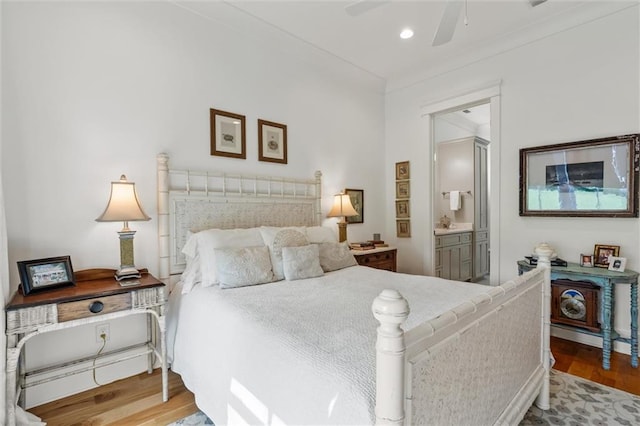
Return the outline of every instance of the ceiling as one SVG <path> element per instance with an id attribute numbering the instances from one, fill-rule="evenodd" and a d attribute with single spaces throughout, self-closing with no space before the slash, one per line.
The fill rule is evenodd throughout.
<path id="1" fill-rule="evenodd" d="M 250 33 L 262 40 L 270 38 L 278 45 L 294 43 L 350 65 L 384 82 L 401 79 L 430 72 L 442 72 L 444 63 L 453 67 L 460 66 L 461 57 L 471 61 L 494 54 L 637 4 L 638 0 L 549 0 L 533 8 L 528 0 L 468 0 L 466 7 L 467 25 L 462 21 L 466 11 L 463 6 L 452 40 L 444 45 L 433 47 L 432 41 L 445 7 L 446 0 L 381 0 L 377 6 L 375 0 L 364 1 L 376 6 L 353 17 L 344 8 L 358 1 L 320 1 L 308 0 L 286 1 L 255 1 L 239 0 L 194 2 L 177 0 L 173 3 L 216 21 L 223 22 L 244 33 Z M 398 35 L 404 27 L 411 27 L 415 33 L 413 38 L 403 41 Z"/>

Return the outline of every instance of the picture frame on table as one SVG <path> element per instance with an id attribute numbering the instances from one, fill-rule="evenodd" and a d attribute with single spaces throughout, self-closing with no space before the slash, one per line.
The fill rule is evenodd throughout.
<path id="1" fill-rule="evenodd" d="M 17 263 L 23 295 L 27 295 L 34 292 L 49 290 L 62 287 L 75 285 L 75 279 L 70 256 L 55 257 L 23 261 L 18 261 Z"/>
<path id="2" fill-rule="evenodd" d="M 610 258 L 609 256 L 609 265 L 608 270 L 612 271 L 623 272 L 625 271 L 627 260 L 626 258 L 622 257 L 611 256 Z"/>
<path id="3" fill-rule="evenodd" d="M 593 267 L 593 255 L 591 254 L 580 254 L 580 266 L 585 267 Z"/>
<path id="4" fill-rule="evenodd" d="M 210 154 L 213 156 L 218 156 L 242 159 L 246 159 L 246 123 L 245 116 L 230 112 L 214 109 L 210 109 L 210 127 L 211 131 Z"/>
<path id="5" fill-rule="evenodd" d="M 396 221 L 397 229 L 397 237 L 400 238 L 407 238 L 411 237 L 411 231 L 410 220 L 406 219 L 401 219 L 403 220 L 398 220 Z"/>
<path id="6" fill-rule="evenodd" d="M 357 216 L 346 216 L 345 219 L 347 223 L 351 224 L 364 222 L 364 191 L 360 189 L 352 189 L 346 188 L 344 191 L 350 198 L 352 205 L 358 214 Z"/>
<path id="7" fill-rule="evenodd" d="M 410 202 L 407 198 L 407 200 L 396 200 L 396 218 L 409 218 L 410 216 L 410 210 L 409 205 L 410 207 Z"/>
<path id="8" fill-rule="evenodd" d="M 410 182 L 408 181 L 399 181 L 397 182 L 396 183 L 396 199 L 409 199 L 410 197 Z"/>
<path id="9" fill-rule="evenodd" d="M 640 133 L 520 149 L 520 185 L 519 216 L 597 217 L 639 217 L 638 192 L 640 161 Z"/>
<path id="10" fill-rule="evenodd" d="M 406 180 L 410 179 L 410 162 L 408 161 L 405 161 L 401 162 L 397 162 L 396 165 L 396 180 Z"/>
<path id="11" fill-rule="evenodd" d="M 260 119 L 258 119 L 258 135 L 259 161 L 287 164 L 287 126 L 282 124 Z"/>
<path id="12" fill-rule="evenodd" d="M 602 268 L 609 268 L 609 257 L 618 257 L 619 255 L 620 246 L 612 245 L 596 244 L 594 248 L 594 256 L 593 258 L 594 266 Z"/>

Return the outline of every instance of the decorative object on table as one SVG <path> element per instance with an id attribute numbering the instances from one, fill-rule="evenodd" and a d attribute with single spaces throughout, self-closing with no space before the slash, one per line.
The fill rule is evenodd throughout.
<path id="1" fill-rule="evenodd" d="M 556 257 L 550 261 L 551 266 L 564 266 L 564 267 L 568 266 L 568 262 L 562 259 Z M 537 266 L 538 260 L 537 256 L 525 256 L 525 258 L 528 262 L 529 264 L 533 266 Z"/>
<path id="2" fill-rule="evenodd" d="M 591 254 L 580 254 L 580 266 L 585 267 L 593 267 L 593 255 Z"/>
<path id="3" fill-rule="evenodd" d="M 551 282 L 552 300 L 551 305 L 551 322 L 557 324 L 566 324 L 587 329 L 594 332 L 600 332 L 600 326 L 597 321 L 598 319 L 598 299 L 599 287 L 587 281 L 575 281 L 568 279 L 558 279 Z"/>
<path id="4" fill-rule="evenodd" d="M 269 121 L 258 119 L 259 161 L 287 164 L 287 127 L 286 125 Z"/>
<path id="5" fill-rule="evenodd" d="M 616 217 L 638 217 L 638 185 L 640 149 L 640 133 L 596 139 L 520 149 L 520 216 Z"/>
<path id="6" fill-rule="evenodd" d="M 406 180 L 410 179 L 410 165 L 409 161 L 405 161 L 401 162 L 397 162 L 396 165 L 396 179 L 397 181 L 402 180 Z"/>
<path id="7" fill-rule="evenodd" d="M 399 218 L 409 218 L 410 216 L 409 202 L 408 198 L 407 200 L 396 200 L 396 217 Z"/>
<path id="8" fill-rule="evenodd" d="M 17 263 L 23 295 L 27 295 L 34 292 L 75 285 L 75 279 L 70 256 L 55 257 L 24 261 L 18 261 Z"/>
<path id="9" fill-rule="evenodd" d="M 594 248 L 594 266 L 604 268 L 609 268 L 609 257 L 612 256 L 616 257 L 620 255 L 619 254 L 620 246 L 610 245 L 596 244 Z"/>
<path id="10" fill-rule="evenodd" d="M 411 221 L 402 219 L 396 221 L 397 229 L 397 237 L 402 238 L 407 238 L 411 237 L 411 231 L 410 222 Z"/>
<path id="11" fill-rule="evenodd" d="M 623 272 L 625 272 L 624 271 L 626 267 L 627 259 L 623 257 L 610 256 L 608 260 L 609 260 L 609 265 L 608 270 L 612 271 Z"/>
<path id="12" fill-rule="evenodd" d="M 346 221 L 350 224 L 357 223 L 364 223 L 364 201 L 363 190 L 359 189 L 350 189 L 346 188 L 343 192 L 349 196 L 352 205 L 355 210 L 358 214 L 355 216 L 350 216 L 346 217 Z"/>
<path id="13" fill-rule="evenodd" d="M 379 233 L 374 233 L 373 236 L 373 240 L 381 240 L 381 234 Z"/>
<path id="14" fill-rule="evenodd" d="M 115 277 L 118 281 L 130 278 L 140 278 L 140 272 L 135 268 L 134 257 L 134 250 L 133 241 L 135 232 L 128 227 L 128 222 L 133 221 L 147 221 L 151 219 L 143 210 L 138 199 L 134 182 L 128 182 L 125 175 L 121 175 L 120 180 L 111 183 L 111 191 L 108 203 L 104 211 L 96 220 L 99 222 L 123 222 L 123 226 L 122 230 L 118 232 L 120 240 L 120 253 L 121 263 L 120 267 L 116 272 Z"/>
<path id="15" fill-rule="evenodd" d="M 409 199 L 410 197 L 410 182 L 408 181 L 400 181 L 396 182 L 396 198 L 399 199 Z"/>
<path id="16" fill-rule="evenodd" d="M 370 250 L 375 248 L 375 244 L 373 242 L 367 241 L 365 242 L 360 242 L 350 243 L 349 246 L 352 250 Z"/>
<path id="17" fill-rule="evenodd" d="M 246 145 L 245 116 L 215 109 L 210 109 L 211 147 L 211 155 L 235 158 L 246 159 Z"/>
<path id="18" fill-rule="evenodd" d="M 334 195 L 334 203 L 327 217 L 338 217 L 342 219 L 338 222 L 339 236 L 339 242 L 347 241 L 347 226 L 346 217 L 359 215 L 358 213 L 354 208 L 351 203 L 349 195 L 343 193 Z"/>
<path id="19" fill-rule="evenodd" d="M 377 239 L 379 240 L 369 240 L 368 242 L 374 245 L 375 248 L 388 247 L 389 247 L 389 244 L 385 243 L 385 241 L 383 240 Z"/>
<path id="20" fill-rule="evenodd" d="M 438 226 L 443 229 L 448 229 L 451 224 L 451 219 L 445 215 L 439 219 Z"/>

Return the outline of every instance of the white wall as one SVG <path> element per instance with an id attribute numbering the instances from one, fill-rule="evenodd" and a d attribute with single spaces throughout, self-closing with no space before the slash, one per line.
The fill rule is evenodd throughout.
<path id="1" fill-rule="evenodd" d="M 387 170 L 391 170 L 394 162 L 411 158 L 412 186 L 412 216 L 413 239 L 397 241 L 401 253 L 411 255 L 399 257 L 399 269 L 423 274 L 425 256 L 431 251 L 428 223 L 421 224 L 417 218 L 429 216 L 430 202 L 429 197 L 431 162 L 425 142 L 425 124 L 419 115 L 422 106 L 434 103 L 501 79 L 500 226 L 500 275 L 504 280 L 517 274 L 516 261 L 529 254 L 536 243 L 546 241 L 556 247 L 561 258 L 576 262 L 580 253 L 592 251 L 595 243 L 621 245 L 621 256 L 628 258 L 628 269 L 640 270 L 639 219 L 581 218 L 532 218 L 518 216 L 519 148 L 640 132 L 639 80 L 640 66 L 639 7 L 631 8 L 554 35 L 387 94 L 386 105 Z M 620 286 L 617 291 L 615 328 L 627 337 L 630 333 L 629 286 Z M 393 198 L 392 187 L 387 187 L 387 197 Z"/>
<path id="2" fill-rule="evenodd" d="M 155 182 L 156 153 L 169 152 L 171 164 L 184 167 L 311 178 L 315 169 L 324 172 L 323 210 L 328 211 L 333 194 L 346 187 L 365 190 L 366 223 L 349 226 L 350 240 L 367 239 L 375 232 L 384 232 L 385 212 L 384 174 L 379 172 L 384 163 L 384 103 L 381 91 L 327 72 L 306 59 L 293 57 L 283 48 L 239 32 L 222 21 L 209 20 L 166 2 L 43 2 L 2 3 L 2 178 L 4 182 L 12 293 L 19 286 L 15 261 L 70 254 L 75 270 L 97 267 L 115 267 L 119 264 L 118 231 L 121 225 L 93 221 L 104 209 L 109 193 L 109 183 L 124 173 L 135 182 L 142 205 L 153 220 L 129 224 L 137 231 L 135 242 L 136 264 L 157 273 L 157 232 Z M 209 156 L 209 107 L 247 115 L 247 160 Z M 99 350 L 93 326 L 79 332 L 71 330 L 38 337 L 27 348 L 29 364 L 38 365 Z M 258 162 L 257 118 L 288 124 L 288 165 Z M 88 374 L 28 392 L 28 405 L 35 405 L 94 385 Z M 141 336 L 144 322 L 129 320 L 112 323 L 110 348 Z M 99 382 L 142 369 L 141 363 L 98 372 Z M 335 226 L 336 219 L 329 219 L 326 224 Z"/>

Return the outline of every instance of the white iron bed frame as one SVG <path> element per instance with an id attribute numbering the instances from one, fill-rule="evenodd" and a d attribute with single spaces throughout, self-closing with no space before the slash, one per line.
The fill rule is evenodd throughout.
<path id="1" fill-rule="evenodd" d="M 467 300 L 455 308 L 406 332 L 400 328 L 410 312 L 407 302 L 396 290 L 385 290 L 373 302 L 373 314 L 380 323 L 376 347 L 376 424 L 514 424 L 521 420 L 533 402 L 542 409 L 549 409 L 549 360 L 550 252 L 540 250 L 537 269 L 491 289 L 489 294 Z M 169 169 L 167 154 L 158 154 L 158 204 L 160 279 L 171 287 L 184 269 L 185 263 L 181 250 L 190 232 L 211 228 L 227 229 L 260 226 L 312 226 L 321 224 L 321 173 L 316 171 L 314 179 L 294 179 Z"/>

